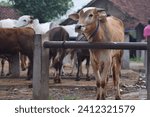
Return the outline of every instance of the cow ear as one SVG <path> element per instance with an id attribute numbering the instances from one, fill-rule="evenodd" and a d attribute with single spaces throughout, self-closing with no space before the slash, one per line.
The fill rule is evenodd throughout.
<path id="1" fill-rule="evenodd" d="M 70 18 L 73 20 L 78 21 L 79 17 L 79 14 L 77 13 L 73 13 L 75 14 L 70 14 L 69 17 Z"/>
<path id="2" fill-rule="evenodd" d="M 34 20 L 34 16 L 30 16 L 30 19 Z"/>
<path id="3" fill-rule="evenodd" d="M 106 20 L 107 14 L 105 10 L 106 9 L 98 8 L 97 7 L 97 11 L 99 20 Z"/>

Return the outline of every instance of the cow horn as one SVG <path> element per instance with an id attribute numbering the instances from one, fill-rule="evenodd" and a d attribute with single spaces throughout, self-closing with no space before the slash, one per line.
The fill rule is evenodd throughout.
<path id="1" fill-rule="evenodd" d="M 97 8 L 95 9 L 99 12 L 106 11 L 105 9 L 101 8 Z"/>

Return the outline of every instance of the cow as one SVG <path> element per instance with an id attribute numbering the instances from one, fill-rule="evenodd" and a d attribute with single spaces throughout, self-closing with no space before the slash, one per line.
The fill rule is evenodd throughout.
<path id="1" fill-rule="evenodd" d="M 41 23 L 40 24 L 38 19 L 33 19 L 33 17 L 29 15 L 27 15 L 23 17 L 18 19 L 17 26 L 15 27 L 20 27 L 25 26 L 33 28 L 36 34 L 40 34 L 44 36 L 48 36 L 50 42 L 51 41 L 64 41 L 69 40 L 69 35 L 67 31 L 62 27 L 61 27 L 58 25 L 52 22 Z M 61 82 L 61 78 L 60 76 L 61 72 L 62 64 L 63 59 L 66 53 L 66 51 L 62 49 L 50 49 L 49 54 L 50 54 L 49 59 L 52 60 L 52 65 L 56 70 L 55 74 L 54 83 L 59 83 Z M 25 20 L 22 20 L 23 19 Z"/>
<path id="2" fill-rule="evenodd" d="M 26 27 L 24 28 L 0 28 L 0 55 L 7 55 L 11 56 L 20 52 L 22 54 L 26 55 L 29 59 L 30 63 L 27 74 L 28 76 L 27 78 L 28 80 L 32 78 L 33 62 L 33 49 L 34 44 L 33 41 L 34 43 L 35 32 L 32 28 Z"/>
<path id="3" fill-rule="evenodd" d="M 63 60 L 66 54 L 66 50 L 61 48 L 62 49 L 58 48 L 56 49 L 50 49 L 49 52 L 49 59 L 52 60 L 52 67 L 54 67 L 56 71 L 56 73 L 54 77 L 54 83 L 61 83 L 61 71 Z M 49 38 L 49 41 L 65 41 L 69 40 L 69 35 L 68 33 L 64 28 L 60 27 L 57 27 L 53 28 L 50 30 L 45 34 L 44 35 L 44 36 Z"/>
<path id="4" fill-rule="evenodd" d="M 86 80 L 89 81 L 90 80 L 89 73 L 90 59 L 90 55 L 89 50 L 85 49 L 76 49 L 77 61 L 77 69 L 76 80 L 79 81 L 80 79 L 80 75 L 83 74 L 82 71 L 82 63 L 85 59 L 86 61 L 86 69 L 87 71 L 86 76 Z M 84 35 L 80 34 L 79 34 L 76 39 L 76 41 L 86 41 L 86 39 Z"/>
<path id="5" fill-rule="evenodd" d="M 33 17 L 34 16 L 24 15 L 20 17 L 19 16 L 18 20 L 12 19 L 8 19 L 0 20 L 0 28 L 9 28 L 24 27 L 28 25 L 28 24 L 32 23 Z M 11 61 L 11 56 L 7 55 L 1 55 L 0 58 L 2 58 L 1 63 L 2 67 L 1 72 L 1 76 L 4 76 L 4 67 L 5 61 L 6 59 L 9 63 L 9 69 L 7 74 L 5 75 L 8 76 L 11 74 L 11 69 L 10 71 L 11 67 L 11 63 L 12 59 Z M 21 66 L 22 71 L 26 70 L 27 66 L 26 61 L 26 56 L 22 55 L 23 54 L 20 54 Z"/>
<path id="6" fill-rule="evenodd" d="M 70 14 L 69 17 L 74 20 L 78 21 L 78 23 L 75 28 L 76 31 L 84 34 L 89 42 L 91 43 L 104 42 L 123 42 L 124 40 L 124 26 L 123 22 L 119 19 L 113 16 L 111 16 L 107 17 L 107 14 L 105 10 L 101 8 L 92 7 L 88 7 L 83 9 L 78 13 Z M 101 49 L 102 50 L 94 49 L 90 49 L 90 55 L 91 63 L 93 70 L 94 75 L 96 79 L 97 93 L 97 99 L 105 99 L 106 97 L 106 88 L 108 76 L 109 72 L 112 66 L 113 75 L 113 79 L 115 92 L 115 99 L 121 99 L 120 94 L 119 83 L 120 85 L 121 67 L 121 58 L 123 54 L 123 50 L 119 50 Z"/>

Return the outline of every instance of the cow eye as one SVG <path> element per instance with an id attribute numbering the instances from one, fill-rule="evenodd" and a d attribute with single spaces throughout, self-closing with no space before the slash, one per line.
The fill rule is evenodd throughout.
<path id="1" fill-rule="evenodd" d="M 93 17 L 93 14 L 90 14 L 89 16 L 90 18 Z"/>
<path id="2" fill-rule="evenodd" d="M 25 22 L 26 22 L 26 20 L 22 20 Z"/>

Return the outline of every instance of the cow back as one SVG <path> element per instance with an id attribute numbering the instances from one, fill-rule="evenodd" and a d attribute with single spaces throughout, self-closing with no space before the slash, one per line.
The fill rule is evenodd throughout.
<path id="1" fill-rule="evenodd" d="M 5 54 L 5 53 L 9 54 L 13 54 L 19 52 L 23 52 L 21 53 L 27 54 L 32 52 L 33 54 L 33 46 L 34 34 L 35 34 L 33 29 L 29 28 L 0 28 L 0 54 Z"/>

